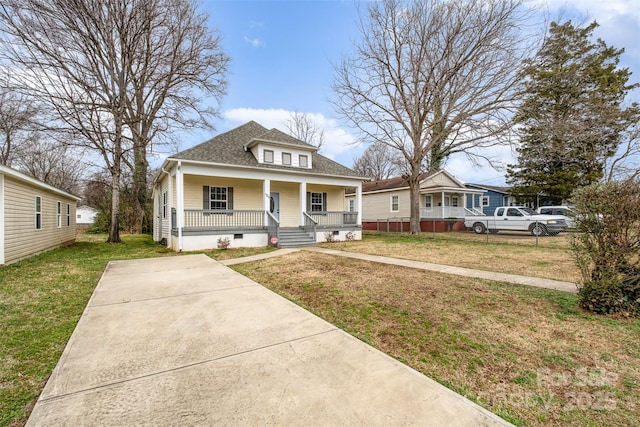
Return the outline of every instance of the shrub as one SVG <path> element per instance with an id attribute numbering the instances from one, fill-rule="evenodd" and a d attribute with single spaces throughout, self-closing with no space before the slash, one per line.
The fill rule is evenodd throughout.
<path id="1" fill-rule="evenodd" d="M 332 243 L 338 241 L 338 239 L 336 239 L 332 231 L 328 231 L 324 233 L 325 241 L 328 243 Z"/>
<path id="2" fill-rule="evenodd" d="M 640 315 L 640 182 L 629 180 L 624 182 L 611 182 L 594 184 L 578 190 L 573 194 L 576 229 L 571 245 L 574 257 L 581 272 L 582 280 L 579 286 L 580 303 L 583 308 L 598 313 L 606 314 L 620 312 L 636 316 Z"/>
<path id="3" fill-rule="evenodd" d="M 355 234 L 353 232 L 349 231 L 345 236 L 346 241 L 354 241 L 355 239 Z"/>
<path id="4" fill-rule="evenodd" d="M 230 241 L 228 237 L 223 237 L 225 238 L 219 238 L 217 241 L 218 250 L 219 249 L 227 249 L 230 245 Z"/>

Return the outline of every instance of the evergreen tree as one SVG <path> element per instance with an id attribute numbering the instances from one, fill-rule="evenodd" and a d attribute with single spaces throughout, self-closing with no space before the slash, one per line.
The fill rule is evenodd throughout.
<path id="1" fill-rule="evenodd" d="M 508 166 L 507 181 L 513 188 L 513 192 L 519 199 L 535 201 L 537 195 L 543 194 L 547 200 L 557 204 L 568 198 L 575 189 L 598 181 L 602 178 L 605 160 L 615 154 L 625 130 L 640 119 L 640 110 L 635 103 L 623 109 L 624 100 L 628 92 L 636 88 L 639 84 L 628 84 L 631 73 L 627 68 L 618 68 L 620 56 L 625 50 L 608 46 L 601 39 L 591 42 L 592 33 L 598 25 L 595 21 L 584 28 L 576 27 L 568 20 L 565 24 L 552 23 L 547 37 L 537 55 L 525 63 L 523 102 L 514 118 L 520 137 L 517 164 Z"/>

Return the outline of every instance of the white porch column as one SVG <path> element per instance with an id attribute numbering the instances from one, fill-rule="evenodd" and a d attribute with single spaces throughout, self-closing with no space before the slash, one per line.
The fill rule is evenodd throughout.
<path id="1" fill-rule="evenodd" d="M 266 178 L 263 182 L 263 194 L 264 192 L 263 200 L 264 220 L 264 225 L 266 228 L 269 224 L 269 218 L 267 212 L 271 211 L 270 210 L 270 180 Z"/>
<path id="2" fill-rule="evenodd" d="M 167 247 L 172 248 L 173 233 L 171 221 L 172 221 L 172 209 L 176 207 L 173 204 L 173 196 L 174 192 L 173 183 L 173 178 L 170 171 L 167 175 L 168 181 L 168 199 L 167 203 L 168 207 L 169 223 L 169 231 L 167 241 Z M 176 216 L 177 214 L 177 207 L 176 209 Z M 176 219 L 177 222 L 177 216 Z"/>
<path id="3" fill-rule="evenodd" d="M 300 184 L 300 196 L 299 194 L 300 201 L 299 206 L 300 204 L 300 226 L 304 226 L 305 224 L 305 217 L 304 213 L 306 210 L 306 202 L 307 184 L 304 180 Z"/>
<path id="4" fill-rule="evenodd" d="M 360 182 L 356 188 L 356 200 L 357 220 L 357 224 L 358 226 L 362 226 L 362 182 Z"/>
<path id="5" fill-rule="evenodd" d="M 183 173 L 181 169 L 181 162 L 179 161 L 177 166 L 176 177 L 176 184 L 177 208 L 176 206 L 177 214 L 178 240 L 178 251 L 181 252 L 183 247 L 183 238 L 182 233 L 184 225 L 184 184 Z"/>

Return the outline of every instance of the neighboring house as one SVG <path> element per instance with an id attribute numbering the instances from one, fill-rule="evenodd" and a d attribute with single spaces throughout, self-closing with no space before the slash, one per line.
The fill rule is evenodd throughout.
<path id="1" fill-rule="evenodd" d="M 509 187 L 492 186 L 470 183 L 465 186 L 470 189 L 483 191 L 482 195 L 476 194 L 467 196 L 467 204 L 470 205 L 479 206 L 485 215 L 492 215 L 497 207 L 504 206 L 512 206 L 516 204 L 515 197 L 511 196 Z"/>
<path id="2" fill-rule="evenodd" d="M 424 174 L 420 178 L 420 191 L 419 198 L 421 226 L 425 232 L 437 228 L 436 232 L 446 229 L 447 219 L 461 219 L 466 216 L 482 214 L 478 205 L 468 204 L 468 197 L 481 195 L 483 191 L 470 189 L 445 170 L 440 170 Z M 407 222 L 410 215 L 410 192 L 408 184 L 403 177 L 362 183 L 362 202 L 363 228 L 368 229 L 375 229 L 381 220 L 400 218 Z M 345 199 L 347 211 L 351 205 L 356 203 L 356 193 L 349 193 Z"/>
<path id="3" fill-rule="evenodd" d="M 227 238 L 231 247 L 284 246 L 297 246 L 325 241 L 327 232 L 339 240 L 361 239 L 361 189 L 363 178 L 353 171 L 317 153 L 317 148 L 275 129 L 268 129 L 252 121 L 201 144 L 167 158 L 154 182 L 153 194 L 154 206 L 154 240 L 166 243 L 167 247 L 177 251 L 187 251 L 215 248 Z M 356 187 L 354 210 L 346 212 L 343 208 L 345 188 Z"/>
<path id="4" fill-rule="evenodd" d="M 0 265 L 9 264 L 42 252 L 59 247 L 71 244 L 75 241 L 76 231 L 76 204 L 79 198 L 61 190 L 5 166 L 0 166 Z"/>
<path id="5" fill-rule="evenodd" d="M 98 210 L 92 207 L 88 206 L 78 206 L 76 212 L 76 224 L 79 226 L 88 226 L 93 225 L 96 216 L 98 212 Z"/>

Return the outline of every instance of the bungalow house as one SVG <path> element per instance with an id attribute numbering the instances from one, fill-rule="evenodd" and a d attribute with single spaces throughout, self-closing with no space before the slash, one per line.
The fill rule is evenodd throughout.
<path id="1" fill-rule="evenodd" d="M 329 234 L 336 240 L 361 239 L 361 190 L 363 178 L 353 171 L 317 153 L 318 149 L 276 129 L 268 129 L 252 121 L 167 158 L 154 182 L 153 194 L 154 206 L 154 239 L 177 251 L 188 251 L 215 248 L 228 243 L 228 247 L 299 246 L 325 241 Z M 354 210 L 348 211 L 343 210 L 345 189 L 355 187 Z"/>
<path id="2" fill-rule="evenodd" d="M 515 205 L 515 197 L 510 195 L 510 190 L 508 187 L 492 186 L 469 183 L 465 187 L 475 190 L 482 190 L 484 194 L 478 195 L 480 194 L 468 195 L 467 204 L 481 207 L 482 210 L 485 215 L 492 215 L 497 207 L 504 206 L 510 206 Z"/>
<path id="3" fill-rule="evenodd" d="M 481 195 L 484 191 L 470 189 L 445 170 L 440 170 L 423 174 L 420 178 L 420 193 L 419 197 L 421 226 L 422 231 L 446 231 L 450 220 L 456 220 L 455 230 L 464 227 L 461 220 L 466 216 L 482 214 L 480 208 L 472 203 L 468 204 L 468 196 Z M 408 223 L 410 215 L 410 191 L 407 181 L 400 177 L 385 180 L 366 182 L 362 186 L 362 201 L 363 229 L 380 229 L 380 222 L 391 222 L 396 223 L 402 221 L 401 229 L 408 230 Z M 356 195 L 354 191 L 346 196 L 346 206 L 356 203 Z M 396 224 L 394 230 L 400 231 Z M 473 197 L 469 200 L 473 203 Z"/>
<path id="4" fill-rule="evenodd" d="M 5 166 L 0 166 L 0 265 L 9 264 L 45 251 L 74 243 L 76 234 L 76 204 L 79 198 L 59 189 Z"/>

